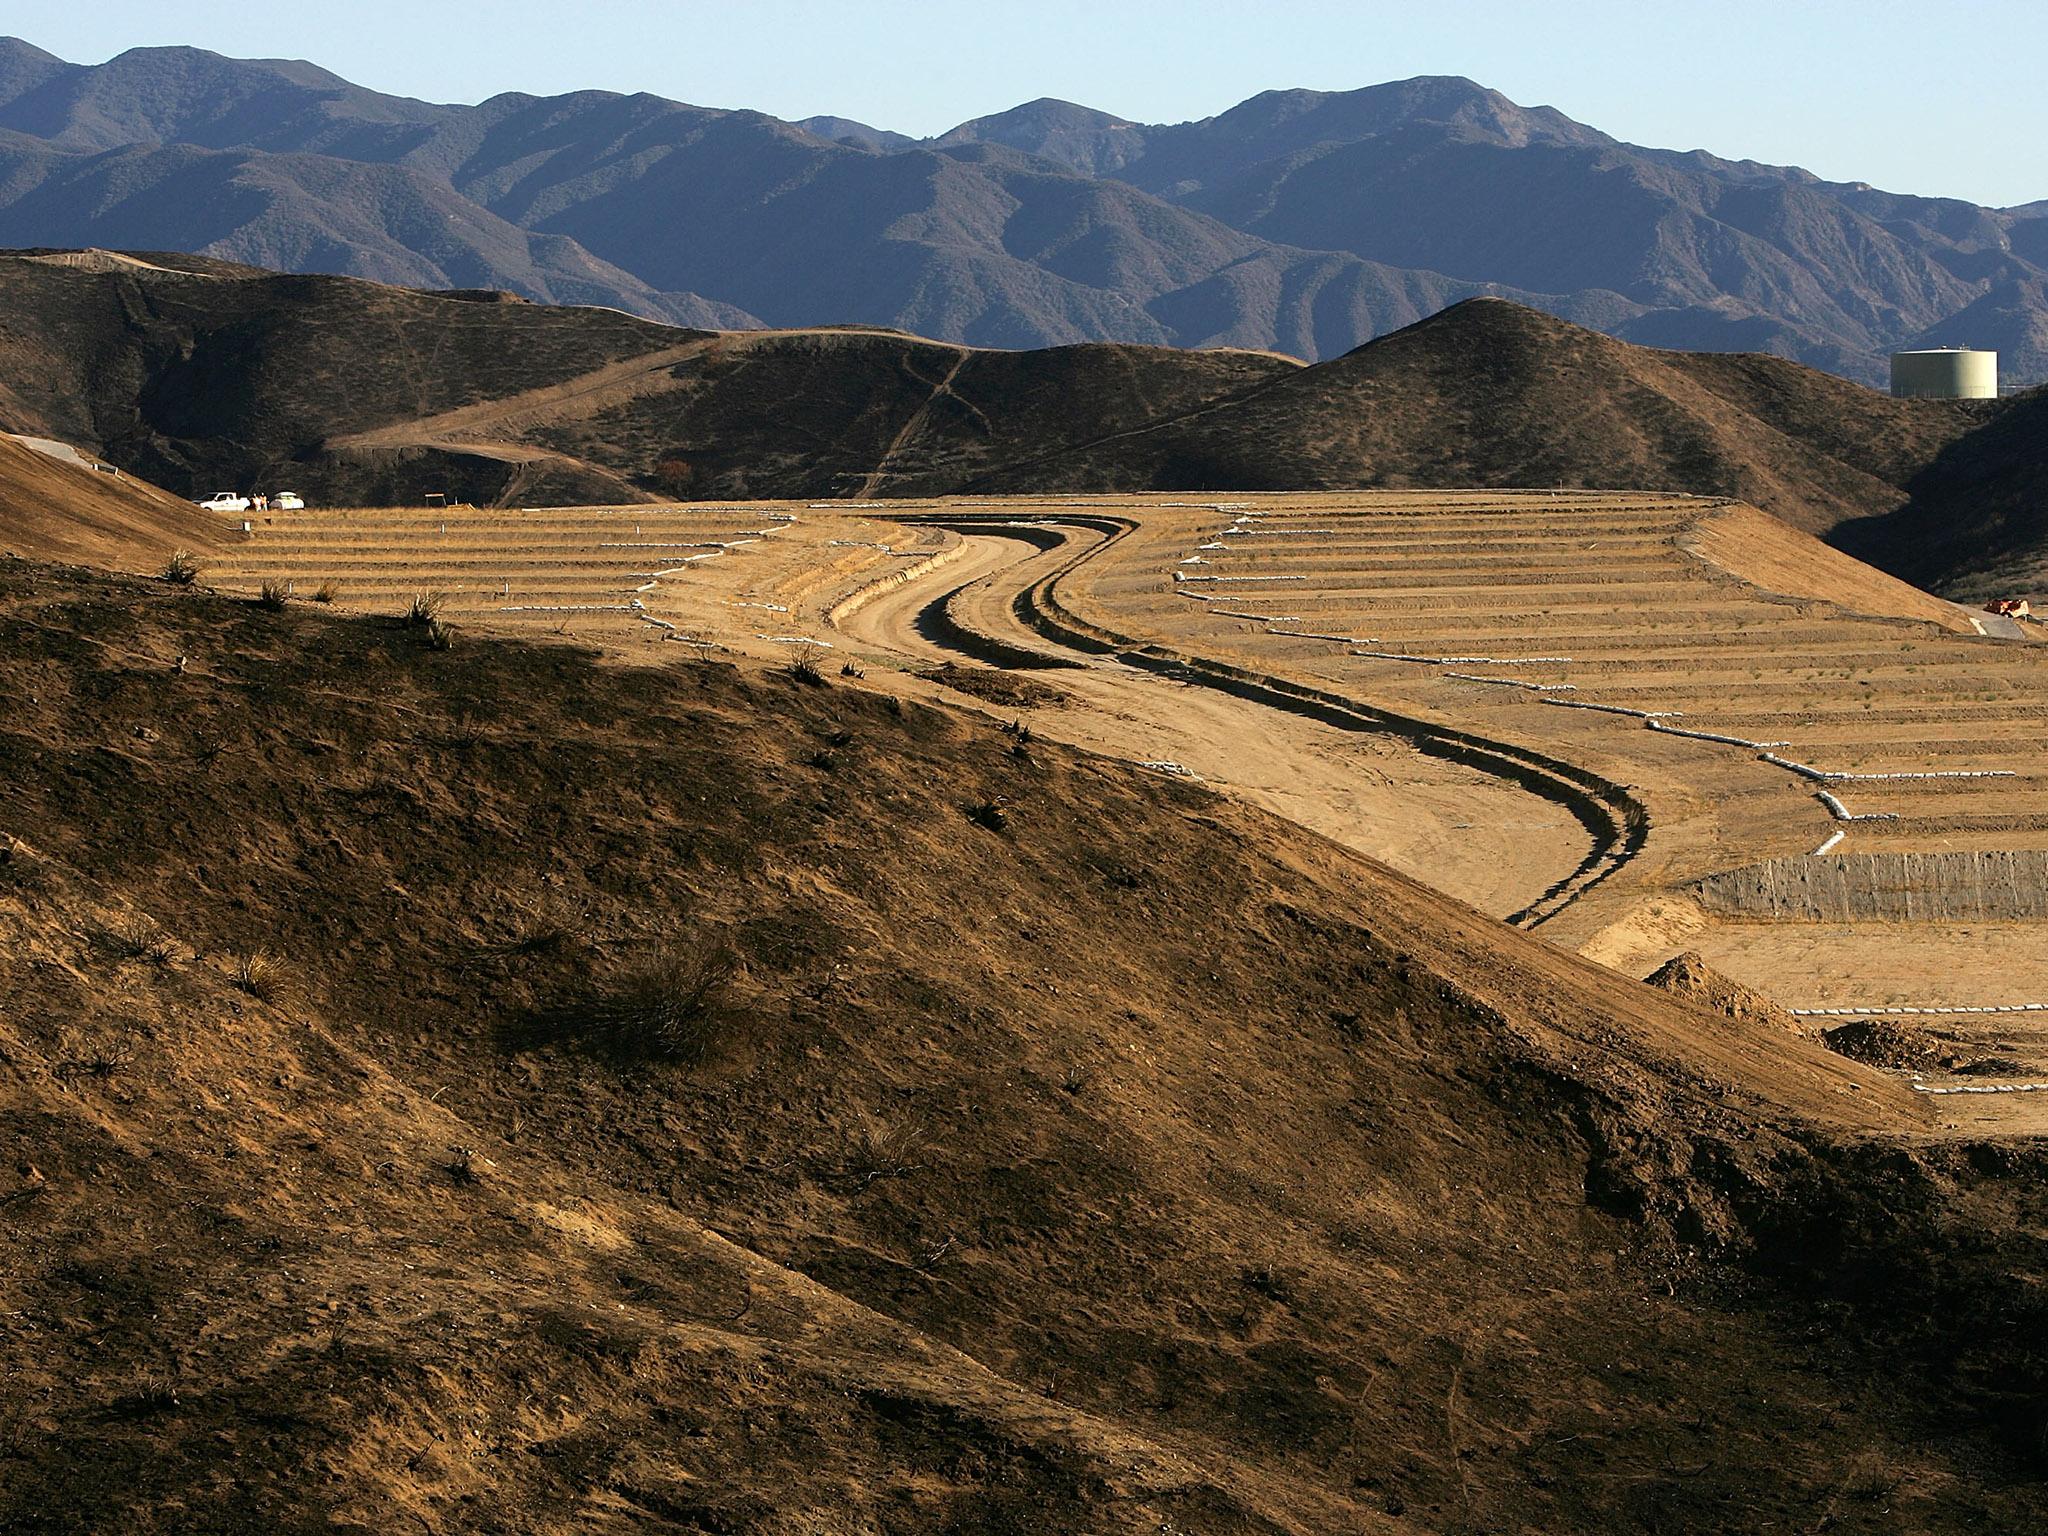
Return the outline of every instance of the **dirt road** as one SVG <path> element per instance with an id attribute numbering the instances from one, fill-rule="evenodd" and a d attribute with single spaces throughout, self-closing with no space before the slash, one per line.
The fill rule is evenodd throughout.
<path id="1" fill-rule="evenodd" d="M 1061 706 L 1006 710 L 1040 735 L 1132 761 L 1176 764 L 1223 792 L 1260 806 L 1379 859 L 1496 917 L 1523 909 L 1579 864 L 1592 846 L 1583 828 L 1562 807 L 1480 771 L 1424 755 L 1392 733 L 1342 729 L 1104 658 L 1058 657 L 1078 664 L 1028 674 L 1066 697 Z M 947 661 L 975 664 L 937 634 L 931 611 L 951 593 L 954 612 L 983 634 L 1051 657 L 1054 648 L 1018 620 L 1012 606 L 1015 595 L 1073 556 L 1070 546 L 1047 550 L 1010 533 L 967 534 L 965 554 L 925 579 L 905 582 L 863 606 L 839 623 L 846 641 L 922 667 Z"/>

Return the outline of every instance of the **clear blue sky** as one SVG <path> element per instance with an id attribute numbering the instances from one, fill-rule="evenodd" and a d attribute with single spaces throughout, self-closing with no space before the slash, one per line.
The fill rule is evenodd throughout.
<path id="1" fill-rule="evenodd" d="M 74 62 L 98 62 L 133 45 L 185 43 L 245 57 L 306 57 L 368 87 L 443 101 L 473 101 L 502 90 L 639 89 L 704 105 L 752 107 L 788 118 L 829 112 L 921 135 L 1043 95 L 1067 98 L 1146 122 L 1209 116 L 1262 89 L 1301 86 L 1335 91 L 1424 73 L 1465 74 L 1527 105 L 1547 104 L 1630 142 L 1802 165 L 1827 177 L 2004 206 L 2048 198 L 2047 0 L 1552 0 L 1289 0 L 1246 3 L 1068 0 L 1004 4 L 902 0 L 479 0 L 333 0 L 321 6 L 286 0 L 95 0 L 91 3 L 16 9 L 0 26 Z"/>

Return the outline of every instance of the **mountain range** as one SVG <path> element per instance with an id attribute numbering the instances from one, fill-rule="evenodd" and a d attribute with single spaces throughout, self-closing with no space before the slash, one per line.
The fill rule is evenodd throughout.
<path id="1" fill-rule="evenodd" d="M 608 306 L 672 324 L 719 329 L 867 323 L 983 347 L 1024 348 L 1093 341 L 1272 350 L 1327 359 L 1469 297 L 1502 296 L 1617 337 L 1660 347 L 1773 353 L 1874 383 L 1891 348 L 1948 343 L 1998 348 L 2009 379 L 2048 378 L 2048 202 L 2002 210 L 1821 180 L 1801 170 L 1627 145 L 1548 108 L 1524 108 L 1464 78 L 1428 77 L 1341 93 L 1270 91 L 1198 123 L 1147 126 L 1066 102 L 1038 101 L 921 140 L 832 116 L 788 122 L 757 112 L 700 108 L 645 94 L 500 95 L 470 107 L 377 94 L 305 62 L 232 59 L 190 48 L 138 48 L 98 66 L 73 65 L 18 39 L 0 40 L 0 244 L 189 251 L 241 263 L 423 287 L 506 290 L 537 301 Z"/>

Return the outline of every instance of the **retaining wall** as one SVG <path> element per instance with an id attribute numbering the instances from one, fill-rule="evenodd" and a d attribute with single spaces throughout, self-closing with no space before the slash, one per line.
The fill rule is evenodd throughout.
<path id="1" fill-rule="evenodd" d="M 1774 859 L 1708 876 L 1694 887 L 1705 910 L 1722 915 L 1813 921 L 2022 920 L 2048 918 L 2048 849 L 1989 851 L 1832 853 Z"/>

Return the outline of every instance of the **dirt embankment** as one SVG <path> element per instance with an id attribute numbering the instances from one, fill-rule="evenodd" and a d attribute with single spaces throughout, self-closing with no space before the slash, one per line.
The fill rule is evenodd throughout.
<path id="1" fill-rule="evenodd" d="M 178 549 L 198 554 L 219 548 L 227 537 L 227 521 L 130 476 L 112 474 L 48 455 L 0 433 L 0 551 L 26 558 L 85 564 L 120 570 L 156 572 Z"/>
<path id="2" fill-rule="evenodd" d="M 1 1527 L 24 1530 L 709 1528 L 1228 1532 L 2030 1528 L 2041 1523 L 2038 1174 L 2029 1153 L 1927 1149 L 1920 1109 L 1878 1072 L 1604 973 L 1251 810 L 967 718 L 764 670 L 609 668 L 570 648 L 430 639 L 416 629 L 17 565 L 1 571 L 0 730 L 0 1311 Z"/>

